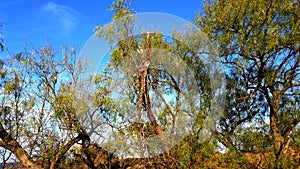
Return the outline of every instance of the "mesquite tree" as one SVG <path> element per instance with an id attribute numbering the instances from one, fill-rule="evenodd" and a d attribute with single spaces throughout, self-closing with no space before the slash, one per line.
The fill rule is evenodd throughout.
<path id="1" fill-rule="evenodd" d="M 300 26 L 299 28 L 300 19 L 299 2 L 286 0 L 269 0 L 271 1 L 259 0 L 254 1 L 246 0 L 233 1 L 227 0 L 220 0 L 207 3 L 203 14 L 197 18 L 198 24 L 208 35 L 218 47 L 221 61 L 227 66 L 228 72 L 228 76 L 236 83 L 232 87 L 237 88 L 232 94 L 231 101 L 235 106 L 227 111 L 233 116 L 228 120 L 224 120 L 222 123 L 224 133 L 218 133 L 219 138 L 226 146 L 230 147 L 234 146 L 230 137 L 237 127 L 260 116 L 264 121 L 268 120 L 267 125 L 270 129 L 267 129 L 273 140 L 274 153 L 276 157 L 276 167 L 280 168 L 280 159 L 286 147 L 288 147 L 290 134 L 300 122 L 299 97 L 300 83 L 300 45 Z"/>

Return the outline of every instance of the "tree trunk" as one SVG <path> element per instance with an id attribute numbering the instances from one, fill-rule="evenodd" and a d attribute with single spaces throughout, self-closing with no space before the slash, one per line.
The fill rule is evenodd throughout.
<path id="1" fill-rule="evenodd" d="M 1 146 L 10 151 L 15 155 L 25 168 L 36 169 L 41 169 L 41 166 L 34 162 L 28 154 L 15 139 L 12 138 L 3 127 L 0 121 L 0 138 L 2 139 Z"/>
<path id="2" fill-rule="evenodd" d="M 16 156 L 25 168 L 34 169 L 42 169 L 40 168 L 42 167 L 37 164 L 32 160 L 24 149 L 20 147 L 17 147 L 15 151 L 12 151 Z"/>
<path id="3" fill-rule="evenodd" d="M 270 122 L 271 134 L 273 138 L 274 144 L 275 163 L 275 168 L 281 168 L 281 158 L 283 153 L 283 149 L 285 146 L 285 139 L 281 134 L 279 131 L 277 122 L 278 118 L 277 116 L 278 114 L 278 105 L 279 99 L 273 99 L 269 101 L 270 107 Z"/>
<path id="4" fill-rule="evenodd" d="M 74 144 L 78 143 L 80 140 L 84 142 L 85 141 L 87 140 L 90 141 L 90 138 L 85 134 L 87 133 L 79 133 L 78 136 L 70 140 L 67 144 L 60 148 L 59 152 L 56 155 L 52 162 L 51 161 L 50 169 L 56 169 L 59 165 L 61 161 L 65 158 L 64 156 Z"/>

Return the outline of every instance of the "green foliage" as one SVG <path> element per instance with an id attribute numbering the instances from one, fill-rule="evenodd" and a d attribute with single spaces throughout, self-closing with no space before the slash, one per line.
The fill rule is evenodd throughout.
<path id="1" fill-rule="evenodd" d="M 40 49 L 18 53 L 6 60 L 1 62 L 1 69 L 2 75 L 0 79 L 0 83 L 2 87 L 0 91 L 1 103 L 1 111 L 0 115 L 1 121 L 1 131 L 0 135 L 1 141 L 1 146 L 9 150 L 18 157 L 25 156 L 26 158 L 22 157 L 22 163 L 32 162 L 34 165 L 48 168 L 52 165 L 57 166 L 65 161 L 66 154 L 73 145 L 84 139 L 83 134 L 84 131 L 80 123 L 78 118 L 83 109 L 80 105 L 91 109 L 78 100 L 81 96 L 80 86 L 85 83 L 79 80 L 79 76 L 83 71 L 82 61 L 78 61 L 73 50 L 67 51 L 67 49 L 59 55 L 51 46 L 45 46 Z M 5 139 L 6 133 L 16 142 L 14 147 L 11 146 L 10 140 Z M 35 161 L 31 161 L 33 156 Z"/>
<path id="2" fill-rule="evenodd" d="M 95 131 L 93 127 L 102 125 L 101 120 L 116 130 L 114 138 L 129 136 L 147 139 L 160 135 L 161 131 L 176 134 L 176 127 L 186 127 L 189 123 L 184 117 L 185 113 L 194 113 L 192 129 L 180 142 L 162 155 L 154 158 L 147 163 L 143 161 L 135 167 L 144 165 L 150 168 L 212 168 L 216 167 L 231 168 L 296 168 L 299 164 L 299 158 L 295 155 L 283 154 L 289 145 L 295 152 L 299 152 L 300 92 L 299 85 L 300 78 L 299 69 L 300 19 L 299 3 L 287 0 L 236 0 L 218 0 L 207 3 L 203 13 L 196 18 L 196 23 L 211 40 L 219 52 L 217 60 L 226 66 L 227 89 L 224 115 L 216 126 L 213 122 L 206 124 L 208 115 L 213 112 L 210 108 L 214 106 L 214 89 L 222 84 L 213 84 L 211 77 L 217 77 L 218 73 L 208 70 L 210 62 L 206 63 L 200 56 L 208 59 L 216 55 L 209 43 L 192 30 L 181 32 L 174 31 L 172 37 L 166 37 L 160 32 L 144 33 L 133 36 L 134 20 L 131 0 L 115 0 L 110 8 L 114 13 L 111 24 L 107 26 L 96 26 L 96 35 L 104 38 L 111 43 L 111 60 L 101 73 L 95 75 L 86 80 L 81 80 L 80 76 L 84 71 L 83 61 L 78 61 L 74 51 L 66 49 L 63 53 L 59 53 L 50 46 L 45 46 L 40 49 L 18 53 L 8 60 L 0 61 L 0 97 L 2 101 L 0 107 L 1 130 L 0 135 L 2 145 L 18 156 L 27 155 L 43 168 L 64 168 L 72 166 L 72 158 L 84 163 L 91 168 L 96 168 L 97 155 L 89 144 L 89 133 Z M 150 93 L 157 93 L 156 106 L 161 108 L 155 115 L 155 122 L 133 123 L 136 115 L 134 111 L 142 104 L 142 114 L 150 118 L 151 108 Z M 185 80 L 184 79 L 196 78 L 197 98 L 188 95 L 183 97 L 182 92 L 189 89 L 179 85 Z M 137 151 L 132 151 L 136 145 L 125 145 L 123 140 L 119 139 L 107 146 L 123 145 L 124 154 L 136 155 Z M 215 133 L 214 137 L 204 141 L 200 130 L 210 125 L 218 129 L 209 131 Z M 146 70 L 145 83 L 141 83 L 141 67 L 150 55 L 154 56 Z M 26 151 L 15 149 L 7 142 L 5 133 L 18 142 L 22 142 L 22 146 Z M 112 155 L 101 161 L 97 167 L 104 168 L 110 165 Z M 221 142 L 228 150 L 223 154 L 219 153 L 217 147 Z M 127 82 L 121 90 L 117 89 L 116 79 Z M 193 104 L 193 100 L 199 100 L 200 105 L 186 110 L 184 108 Z M 187 64 L 189 71 L 182 72 L 176 68 Z M 158 68 L 150 66 L 169 63 L 168 71 L 162 66 Z M 2 38 L 0 40 L 0 50 L 4 49 Z M 89 122 L 92 128 L 82 128 Z M 145 85 L 146 92 L 142 92 L 142 85 Z M 152 148 L 164 148 L 162 144 Z M 143 93 L 142 102 L 137 101 Z M 168 141 L 161 139 L 162 143 L 168 143 Z M 180 76 L 173 76 L 176 71 Z M 174 55 L 179 57 L 176 61 Z"/>
<path id="3" fill-rule="evenodd" d="M 281 161 L 283 148 L 289 145 L 288 137 L 300 121 L 299 116 L 299 88 L 300 84 L 299 67 L 300 58 L 299 53 L 300 34 L 299 3 L 295 1 L 283 0 L 268 1 L 262 0 L 250 1 L 252 0 L 240 0 L 236 1 L 224 0 L 218 0 L 207 4 L 204 11 L 196 20 L 201 29 L 212 39 L 214 44 L 218 47 L 221 62 L 227 67 L 228 90 L 226 107 L 224 112 L 225 117 L 221 119 L 220 124 L 221 131 L 218 134 L 218 139 L 231 150 L 242 149 L 246 146 L 253 147 L 262 144 L 264 148 L 272 146 L 273 152 L 275 156 L 275 167 L 280 168 L 285 168 L 287 164 L 282 165 Z M 251 123 L 256 123 L 257 131 L 238 132 L 238 126 Z M 266 139 L 260 132 L 271 137 L 271 145 L 264 144 L 269 138 Z M 242 139 L 245 145 L 241 146 L 236 140 Z M 256 139 L 247 140 L 252 137 Z M 254 152 L 258 150 L 250 150 Z"/>
<path id="4" fill-rule="evenodd" d="M 188 126 L 190 122 L 186 122 L 184 116 L 189 113 L 195 114 L 191 120 L 197 120 L 190 126 L 193 130 L 190 134 L 193 141 L 183 141 L 173 152 L 172 157 L 179 161 L 181 168 L 189 166 L 196 168 L 198 166 L 193 164 L 201 154 L 203 160 L 215 152 L 213 149 L 217 142 L 211 142 L 202 146 L 203 138 L 197 139 L 199 131 L 208 125 L 205 120 L 210 112 L 210 108 L 212 101 L 212 93 L 211 80 L 209 74 L 207 65 L 211 63 L 204 63 L 200 57 L 198 51 L 209 53 L 204 47 L 209 43 L 200 35 L 192 31 L 186 31 L 182 33 L 175 31 L 172 37 L 165 37 L 161 32 L 142 33 L 139 35 L 134 35 L 133 29 L 135 20 L 129 15 L 135 13 L 129 9 L 129 2 L 120 0 L 115 2 L 111 8 L 114 12 L 113 22 L 105 27 L 101 26 L 96 26 L 96 35 L 106 39 L 110 42 L 111 46 L 110 61 L 104 71 L 95 77 L 95 82 L 98 86 L 99 97 L 101 95 L 103 99 L 108 98 L 109 102 L 104 103 L 105 111 L 105 119 L 115 126 L 120 126 L 125 125 L 125 129 L 121 128 L 116 132 L 124 137 L 130 137 L 138 138 L 143 137 L 147 139 L 158 135 L 157 130 L 153 123 L 145 122 L 144 124 L 136 123 L 132 123 L 136 116 L 135 112 L 139 105 L 138 99 L 141 91 L 141 77 L 139 69 L 151 52 L 150 66 L 147 70 L 146 81 L 147 95 L 150 93 L 160 93 L 154 103 L 147 103 L 146 96 L 144 96 L 142 106 L 142 113 L 146 116 L 149 111 L 147 104 L 154 104 L 149 109 L 156 110 L 155 119 L 160 129 L 171 133 L 175 133 L 179 130 Z M 181 85 L 188 79 L 195 79 L 195 86 L 188 86 L 191 88 L 195 87 L 199 94 L 189 93 L 191 95 L 197 95 L 198 98 L 193 98 L 181 93 L 190 89 Z M 191 104 L 196 100 L 200 100 L 199 109 Z M 117 85 L 116 81 L 123 81 L 120 91 Z M 180 67 L 188 66 L 189 71 L 181 71 Z M 155 108 L 157 103 L 159 107 L 159 113 Z M 187 110 L 182 110 L 187 106 L 192 106 Z M 215 54 L 206 55 L 207 59 Z M 120 98 L 114 101 L 116 96 Z M 194 82 L 186 81 L 187 84 Z M 125 148 L 122 141 L 122 148 Z M 212 84 L 216 86 L 221 84 Z M 127 125 L 128 121 L 131 125 Z"/>

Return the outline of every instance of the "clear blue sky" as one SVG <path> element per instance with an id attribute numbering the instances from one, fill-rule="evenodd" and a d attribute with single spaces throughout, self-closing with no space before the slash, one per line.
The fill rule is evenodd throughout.
<path id="1" fill-rule="evenodd" d="M 9 50 L 11 54 L 24 50 L 25 44 L 30 47 L 40 48 L 42 45 L 47 44 L 57 47 L 59 47 L 75 45 L 76 49 L 80 50 L 88 38 L 93 34 L 93 30 L 96 25 L 103 25 L 110 22 L 113 12 L 107 10 L 113 0 L 89 0 L 85 1 L 79 0 L 54 0 L 50 1 L 46 0 L 0 0 L 0 22 L 5 23 L 2 32 L 4 36 L 4 44 Z M 200 0 L 134 0 L 134 7 L 137 12 L 160 12 L 172 14 L 191 21 L 200 10 L 202 5 Z"/>

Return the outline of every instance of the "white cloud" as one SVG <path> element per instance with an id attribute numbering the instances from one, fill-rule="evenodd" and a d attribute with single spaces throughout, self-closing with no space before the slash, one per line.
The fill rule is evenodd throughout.
<path id="1" fill-rule="evenodd" d="M 78 23 L 78 19 L 77 19 L 80 15 L 78 12 L 70 7 L 64 5 L 60 5 L 52 2 L 50 2 L 43 7 L 43 11 L 49 13 L 59 20 L 61 23 L 61 25 L 65 34 L 68 34 L 70 30 L 76 27 Z"/>

